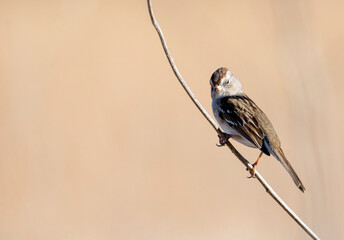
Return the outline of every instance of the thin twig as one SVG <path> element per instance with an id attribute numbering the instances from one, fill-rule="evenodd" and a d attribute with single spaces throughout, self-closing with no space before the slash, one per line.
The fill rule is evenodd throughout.
<path id="1" fill-rule="evenodd" d="M 169 51 L 163 34 L 161 29 L 156 20 L 152 10 L 151 1 L 147 0 L 149 13 L 152 23 L 156 30 L 158 34 L 165 53 L 167 58 L 174 73 L 178 80 L 185 90 L 190 98 L 203 115 L 208 121 L 218 134 L 220 136 L 224 139 L 223 133 L 201 104 L 199 102 L 194 95 L 188 86 L 179 72 Z M 255 173 L 255 177 L 262 185 L 270 196 L 288 213 L 290 217 L 296 221 L 303 230 L 313 239 L 319 239 L 315 233 L 300 219 L 274 191 L 256 169 Z M 227 139 L 226 145 L 232 152 L 246 167 L 246 168 L 251 170 L 253 168 L 249 161 L 244 158 Z"/>

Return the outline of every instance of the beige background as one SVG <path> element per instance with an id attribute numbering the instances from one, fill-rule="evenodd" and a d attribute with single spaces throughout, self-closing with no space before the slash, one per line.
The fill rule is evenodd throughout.
<path id="1" fill-rule="evenodd" d="M 308 239 L 305 234 L 275 203 L 265 192 L 257 181 L 247 179 L 248 174 L 238 160 L 226 149 L 216 148 L 217 136 L 186 95 L 174 76 L 163 53 L 158 37 L 150 22 L 145 1 L 97 1 L 93 0 L 73 1 L 12 1 L 1 0 L 0 8 L 0 239 L 158 239 Z M 344 28 L 343 1 L 247 1 L 195 1 L 153 1 L 155 12 L 164 31 L 172 54 L 182 74 L 202 104 L 211 112 L 209 81 L 212 72 L 221 66 L 228 66 L 242 82 L 245 91 L 268 115 L 280 136 L 284 150 L 308 190 L 303 194 L 297 189 L 282 166 L 274 158 L 264 157 L 258 169 L 280 195 L 322 239 L 343 239 L 344 201 L 343 161 L 344 83 Z M 234 144 L 253 162 L 258 155 L 258 151 Z"/>

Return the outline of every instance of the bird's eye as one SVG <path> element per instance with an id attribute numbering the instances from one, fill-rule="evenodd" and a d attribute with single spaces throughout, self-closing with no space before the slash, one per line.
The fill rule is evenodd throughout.
<path id="1" fill-rule="evenodd" d="M 229 84 L 229 80 L 225 80 L 224 83 L 224 85 L 228 85 Z"/>

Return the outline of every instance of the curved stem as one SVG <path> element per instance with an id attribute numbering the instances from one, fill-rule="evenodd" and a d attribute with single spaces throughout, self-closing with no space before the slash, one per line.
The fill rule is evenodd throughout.
<path id="1" fill-rule="evenodd" d="M 164 36 L 160 27 L 155 18 L 152 8 L 150 0 L 147 0 L 149 13 L 152 23 L 158 34 L 165 53 L 167 58 L 174 73 L 180 83 L 190 98 L 203 115 L 208 121 L 212 126 L 217 133 L 224 139 L 224 136 L 221 130 L 216 123 L 207 112 L 204 108 L 199 102 L 191 90 L 188 86 L 178 70 L 178 69 L 171 56 L 166 43 Z M 298 217 L 276 193 L 259 173 L 258 171 L 255 171 L 255 177 L 262 185 L 270 196 L 288 213 L 290 217 L 296 221 L 303 230 L 313 239 L 319 239 L 315 233 Z M 251 170 L 253 168 L 249 161 L 244 158 L 227 139 L 226 145 L 239 160 L 245 165 L 247 169 Z"/>

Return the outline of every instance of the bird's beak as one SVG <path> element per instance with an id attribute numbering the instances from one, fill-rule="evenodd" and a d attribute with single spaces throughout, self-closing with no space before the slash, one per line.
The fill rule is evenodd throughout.
<path id="1" fill-rule="evenodd" d="M 218 93 L 222 90 L 222 87 L 216 84 L 214 87 L 217 94 Z"/>

